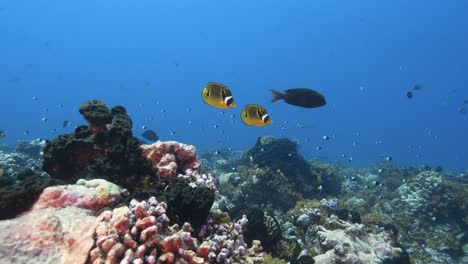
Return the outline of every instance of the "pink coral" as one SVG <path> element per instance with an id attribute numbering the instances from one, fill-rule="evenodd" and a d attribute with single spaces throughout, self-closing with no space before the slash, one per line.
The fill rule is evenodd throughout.
<path id="1" fill-rule="evenodd" d="M 79 185 L 71 185 L 51 187 L 47 188 L 42 194 L 32 210 L 13 220 L 0 221 L 0 263 L 85 263 L 94 242 L 93 235 L 100 221 L 93 215 L 98 211 L 107 206 L 111 206 L 120 199 L 120 188 L 112 183 L 102 180 L 85 181 L 81 179 Z M 106 242 L 108 247 L 110 242 Z"/>
<path id="2" fill-rule="evenodd" d="M 178 172 L 185 173 L 187 170 L 198 171 L 200 167 L 200 163 L 196 155 L 196 150 L 194 146 L 181 143 L 174 141 L 158 141 L 150 145 L 141 145 L 142 155 L 145 156 L 152 164 L 153 168 L 158 168 L 158 176 L 176 176 Z"/>
<path id="3" fill-rule="evenodd" d="M 212 221 L 210 225 L 204 226 L 204 234 L 196 238 L 191 236 L 193 231 L 190 224 L 186 223 L 180 227 L 176 225 L 170 226 L 165 211 L 168 206 L 164 203 L 160 203 L 153 197 L 146 201 L 139 202 L 132 199 L 129 207 L 125 206 L 109 211 L 103 212 L 99 218 L 101 221 L 96 229 L 95 247 L 90 251 L 89 257 L 90 263 L 188 263 L 192 264 L 213 263 L 263 263 L 262 249 L 259 241 L 254 241 L 253 246 L 247 249 L 242 237 L 242 228 L 248 220 L 244 217 L 236 223 L 223 224 Z"/>
<path id="4" fill-rule="evenodd" d="M 69 185 L 49 187 L 45 189 L 38 200 L 34 205 L 34 209 L 47 208 L 57 208 L 71 206 L 97 211 L 112 204 L 121 197 L 121 193 L 126 191 L 120 189 L 118 186 L 103 179 L 94 179 L 89 181 L 83 180 L 78 180 L 76 185 Z"/>

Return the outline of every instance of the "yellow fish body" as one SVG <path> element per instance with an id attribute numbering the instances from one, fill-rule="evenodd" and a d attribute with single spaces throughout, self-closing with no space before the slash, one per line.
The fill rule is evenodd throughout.
<path id="1" fill-rule="evenodd" d="M 244 124 L 251 126 L 264 126 L 269 124 L 273 122 L 272 121 L 269 116 L 266 110 L 261 106 L 252 104 L 248 104 L 244 108 L 241 112 L 241 118 Z"/>
<path id="2" fill-rule="evenodd" d="M 209 82 L 204 88 L 202 92 L 202 97 L 203 101 L 207 104 L 215 107 L 224 109 L 231 108 L 237 106 L 233 99 L 231 91 L 225 86 L 221 84 L 213 82 Z"/>

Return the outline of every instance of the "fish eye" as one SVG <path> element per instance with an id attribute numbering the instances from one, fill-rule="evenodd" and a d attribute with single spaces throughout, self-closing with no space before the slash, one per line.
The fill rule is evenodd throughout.
<path id="1" fill-rule="evenodd" d="M 266 123 L 267 123 L 270 119 L 268 115 L 264 115 L 262 118 L 263 122 Z"/>

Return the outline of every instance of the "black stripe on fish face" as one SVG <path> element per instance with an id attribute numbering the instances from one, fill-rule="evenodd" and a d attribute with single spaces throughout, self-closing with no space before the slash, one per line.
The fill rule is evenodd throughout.
<path id="1" fill-rule="evenodd" d="M 229 96 L 225 98 L 225 103 L 228 107 L 229 106 L 233 103 L 233 99 L 232 96 Z"/>
<path id="2" fill-rule="evenodd" d="M 270 119 L 268 115 L 269 114 L 266 114 L 262 116 L 262 119 L 264 123 L 267 123 Z"/>

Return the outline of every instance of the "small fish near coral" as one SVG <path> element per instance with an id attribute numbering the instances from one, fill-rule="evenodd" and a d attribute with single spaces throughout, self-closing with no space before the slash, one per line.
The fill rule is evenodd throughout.
<path id="1" fill-rule="evenodd" d="M 147 140 L 154 142 L 158 141 L 159 139 L 159 137 L 156 132 L 150 129 L 147 129 L 149 130 L 145 130 L 142 134 L 142 137 Z"/>
<path id="2" fill-rule="evenodd" d="M 66 120 L 64 121 L 63 122 L 62 127 L 65 128 L 69 126 L 71 122 L 67 120 Z"/>
<path id="3" fill-rule="evenodd" d="M 0 130 L 0 139 L 2 139 L 6 137 L 6 133 L 2 130 Z"/>
<path id="4" fill-rule="evenodd" d="M 274 96 L 271 102 L 275 102 L 279 100 L 284 100 L 288 104 L 305 108 L 313 108 L 320 107 L 326 105 L 326 101 L 323 95 L 316 91 L 310 89 L 304 88 L 297 88 L 295 89 L 289 89 L 284 91 L 284 93 L 275 90 L 271 90 Z"/>
<path id="5" fill-rule="evenodd" d="M 219 83 L 211 82 L 204 87 L 201 95 L 204 102 L 209 105 L 212 106 L 223 109 L 232 108 L 236 106 L 231 92 L 229 88 Z"/>
<path id="6" fill-rule="evenodd" d="M 272 121 L 269 116 L 266 110 L 266 109 L 261 106 L 252 104 L 245 106 L 240 115 L 243 123 L 250 126 L 264 126 L 269 124 L 273 122 Z"/>

